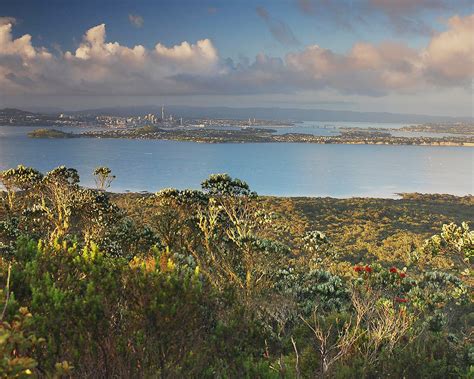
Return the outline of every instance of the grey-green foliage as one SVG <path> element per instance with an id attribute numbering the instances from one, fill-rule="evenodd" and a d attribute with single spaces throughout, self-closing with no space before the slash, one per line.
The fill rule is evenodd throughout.
<path id="1" fill-rule="evenodd" d="M 176 201 L 178 204 L 183 205 L 203 204 L 207 204 L 209 197 L 201 191 L 197 190 L 187 189 L 183 190 L 179 190 L 174 188 L 167 188 L 162 190 L 161 190 L 154 195 L 159 199 L 170 199 Z"/>
<path id="2" fill-rule="evenodd" d="M 22 191 L 22 198 L 15 212 L 15 216 L 1 222 L 0 227 L 0 249 L 9 250 L 19 234 L 25 234 L 32 237 L 53 240 L 58 239 L 76 239 L 83 244 L 95 243 L 105 252 L 115 256 L 132 255 L 140 246 L 145 249 L 159 242 L 150 228 L 137 228 L 110 199 L 108 194 L 103 191 L 80 187 L 80 178 L 77 170 L 63 166 L 58 167 L 48 172 L 44 175 L 31 168 L 20 166 L 19 167 L 2 172 L 1 177 L 9 190 L 12 202 L 17 191 Z M 95 173 L 106 176 L 111 174 L 108 168 L 98 168 Z"/>
<path id="3" fill-rule="evenodd" d="M 470 230 L 469 226 L 465 221 L 459 226 L 453 223 L 443 225 L 441 233 L 433 236 L 430 239 L 426 240 L 422 250 L 426 254 L 430 256 L 446 255 L 451 257 L 456 263 L 463 263 L 466 267 L 465 275 L 469 275 L 469 270 L 474 260 L 474 231 Z"/>
<path id="4" fill-rule="evenodd" d="M 13 251 L 15 247 L 17 241 L 21 235 L 21 231 L 19 227 L 19 217 L 11 217 L 0 221 L 0 254 L 6 255 L 10 255 Z"/>
<path id="5" fill-rule="evenodd" d="M 303 238 L 303 245 L 306 250 L 310 252 L 316 252 L 327 246 L 329 243 L 327 236 L 322 232 L 314 230 L 306 232 Z"/>
<path id="6" fill-rule="evenodd" d="M 256 193 L 250 190 L 249 185 L 245 182 L 239 179 L 235 179 L 231 177 L 227 174 L 214 174 L 200 184 L 204 192 L 212 196 L 256 196 Z"/>
<path id="7" fill-rule="evenodd" d="M 6 196 L 1 195 L 1 205 L 5 208 L 7 215 L 11 216 L 11 213 L 14 211 L 16 194 L 19 191 L 26 191 L 33 188 L 39 184 L 43 178 L 43 175 L 38 171 L 32 168 L 20 165 L 15 168 L 10 169 L 0 172 L 0 182 L 6 191 Z"/>
<path id="8" fill-rule="evenodd" d="M 292 297 L 296 302 L 298 309 L 298 313 L 306 317 L 309 316 L 316 306 L 320 309 L 326 311 L 338 311 L 342 310 L 348 306 L 349 302 L 350 293 L 346 283 L 343 279 L 324 270 L 304 270 L 291 267 L 280 270 L 276 282 L 277 289 Z"/>
<path id="9" fill-rule="evenodd" d="M 459 303 L 466 303 L 468 299 L 468 291 L 463 281 L 458 277 L 450 273 L 435 271 L 430 271 L 422 274 L 422 275 L 418 282 L 418 287 L 426 291 L 428 299 L 429 299 L 435 304 L 441 302 L 445 302 L 453 300 Z"/>
<path id="10" fill-rule="evenodd" d="M 30 167 L 26 167 L 22 165 L 18 165 L 17 168 L 12 168 L 4 171 L 0 173 L 0 180 L 7 190 L 13 190 L 11 191 L 22 190 L 26 190 L 32 187 L 38 183 L 42 180 L 43 176 L 40 172 Z"/>
<path id="11" fill-rule="evenodd" d="M 60 166 L 50 171 L 44 176 L 43 181 L 46 184 L 65 185 L 70 186 L 74 186 L 79 184 L 80 178 L 77 170 L 73 168 L 68 168 L 64 166 Z"/>

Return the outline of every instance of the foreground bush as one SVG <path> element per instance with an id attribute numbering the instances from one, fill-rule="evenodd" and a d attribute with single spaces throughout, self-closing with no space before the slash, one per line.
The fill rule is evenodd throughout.
<path id="1" fill-rule="evenodd" d="M 132 209 L 138 214 L 151 208 L 152 218 L 133 217 L 115 204 L 105 191 L 113 178 L 107 168 L 96 169 L 97 190 L 82 189 L 76 170 L 61 167 L 44 175 L 30 168 L 20 167 L 0 174 L 6 190 L 0 215 L 0 281 L 6 285 L 0 296 L 0 374 L 4 377 L 53 376 L 96 377 L 198 377 L 307 378 L 320 377 L 353 378 L 407 377 L 452 378 L 473 375 L 472 331 L 473 321 L 471 263 L 473 234 L 468 225 L 448 225 L 411 254 L 412 258 L 407 266 L 388 266 L 369 257 L 362 262 L 332 244 L 324 233 L 310 229 L 296 235 L 287 232 L 293 228 L 276 213 L 270 212 L 245 183 L 225 175 L 214 175 L 204 182 L 201 191 L 167 189 L 152 196 L 141 196 Z"/>

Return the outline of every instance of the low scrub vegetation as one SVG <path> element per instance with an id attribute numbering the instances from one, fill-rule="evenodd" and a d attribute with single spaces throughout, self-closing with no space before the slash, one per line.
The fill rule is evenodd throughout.
<path id="1" fill-rule="evenodd" d="M 63 166 L 44 174 L 22 165 L 0 173 L 2 187 L 0 209 L 0 313 L 0 372 L 2 377 L 142 377 L 353 378 L 453 378 L 474 376 L 472 281 L 471 267 L 474 253 L 474 235 L 468 224 L 473 205 L 472 198 L 420 199 L 420 195 L 406 195 L 397 206 L 383 207 L 364 199 L 334 200 L 259 198 L 246 183 L 223 174 L 209 176 L 200 190 L 163 189 L 155 194 L 107 194 L 114 177 L 108 168 L 95 169 L 96 189 L 81 188 L 77 171 Z M 442 211 L 444 201 L 456 203 L 461 212 Z M 432 206 L 439 210 L 439 218 L 429 210 Z M 429 233 L 434 223 L 438 233 Z M 457 218 L 466 215 L 465 222 Z"/>

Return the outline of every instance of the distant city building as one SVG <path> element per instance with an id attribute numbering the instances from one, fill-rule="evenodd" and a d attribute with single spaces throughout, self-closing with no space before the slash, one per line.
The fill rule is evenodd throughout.
<path id="1" fill-rule="evenodd" d="M 159 123 L 158 122 L 158 117 L 157 119 L 156 115 L 152 114 L 148 114 L 144 117 L 144 121 L 145 120 L 153 124 Z"/>

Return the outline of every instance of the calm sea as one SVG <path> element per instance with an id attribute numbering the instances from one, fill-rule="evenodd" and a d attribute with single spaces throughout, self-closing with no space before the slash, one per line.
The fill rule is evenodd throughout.
<path id="1" fill-rule="evenodd" d="M 198 188 L 201 181 L 211 174 L 225 172 L 248 182 L 259 194 L 287 196 L 317 196 L 350 197 L 355 196 L 394 197 L 397 192 L 445 193 L 463 195 L 474 193 L 474 147 L 389 146 L 369 145 L 332 145 L 277 143 L 221 144 L 208 144 L 169 141 L 102 139 L 29 139 L 26 133 L 36 128 L 0 126 L 0 170 L 22 164 L 46 171 L 63 164 L 79 169 L 82 185 L 93 186 L 92 170 L 99 165 L 109 166 L 118 177 L 111 189 L 118 192 L 129 191 L 147 191 L 154 192 L 165 187 L 188 188 Z M 292 128 L 294 132 L 305 132 L 306 128 L 320 129 L 331 134 L 331 125 L 312 125 L 307 123 L 300 127 Z M 390 124 L 382 124 L 388 127 L 397 127 Z M 381 127 L 379 123 L 370 126 Z"/>

